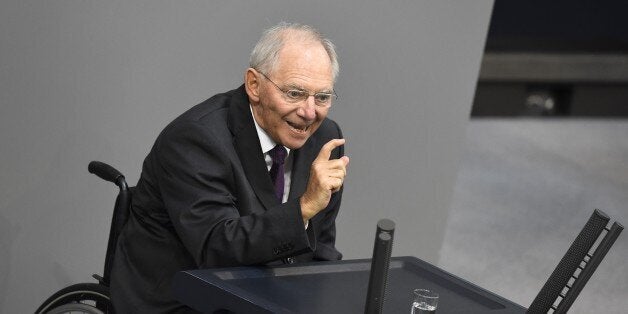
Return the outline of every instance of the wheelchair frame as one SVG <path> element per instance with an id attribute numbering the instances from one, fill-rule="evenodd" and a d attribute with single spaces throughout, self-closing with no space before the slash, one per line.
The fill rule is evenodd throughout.
<path id="1" fill-rule="evenodd" d="M 123 175 L 116 169 L 105 163 L 97 161 L 91 161 L 88 166 L 88 171 L 104 180 L 111 182 L 117 185 L 119 189 L 114 208 L 110 229 L 106 255 L 103 275 L 93 274 L 98 283 L 80 283 L 68 286 L 58 291 L 44 301 L 35 313 L 57 314 L 62 313 L 78 312 L 95 314 L 110 313 L 114 313 L 113 307 L 110 298 L 109 288 L 111 267 L 114 257 L 118 237 L 127 220 L 129 215 L 133 187 L 129 188 Z"/>

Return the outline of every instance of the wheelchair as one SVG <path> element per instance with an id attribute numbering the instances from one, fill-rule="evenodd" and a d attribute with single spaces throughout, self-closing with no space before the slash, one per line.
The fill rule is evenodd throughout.
<path id="1" fill-rule="evenodd" d="M 129 216 L 131 197 L 133 188 L 128 187 L 125 178 L 119 171 L 107 164 L 97 161 L 93 161 L 88 164 L 88 169 L 90 173 L 94 174 L 102 179 L 113 183 L 117 185 L 119 189 L 114 208 L 111 224 L 107 248 L 103 276 L 95 274 L 93 276 L 99 283 L 80 283 L 69 286 L 58 291 L 48 298 L 36 311 L 37 314 L 84 313 L 93 314 L 114 313 L 110 298 L 109 288 L 111 267 L 114 257 L 115 250 L 118 237 Z"/>

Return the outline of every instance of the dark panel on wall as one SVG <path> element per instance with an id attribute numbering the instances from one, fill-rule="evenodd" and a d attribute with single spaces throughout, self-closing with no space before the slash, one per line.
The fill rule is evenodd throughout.
<path id="1" fill-rule="evenodd" d="M 628 117 L 628 85 L 612 85 L 582 85 L 574 90 L 573 100 L 571 104 L 571 116 L 577 116 L 614 117 Z"/>
<path id="2" fill-rule="evenodd" d="M 628 1 L 588 1 L 496 0 L 471 115 L 476 116 L 514 116 L 609 117 L 628 117 L 628 20 L 625 16 L 628 11 Z"/>
<path id="3" fill-rule="evenodd" d="M 494 6 L 487 42 L 487 51 L 538 51 L 577 52 L 628 52 L 628 20 L 625 15 L 628 10 L 628 1 L 601 0 L 597 1 L 569 0 L 556 0 L 552 1 L 538 0 L 496 0 Z"/>

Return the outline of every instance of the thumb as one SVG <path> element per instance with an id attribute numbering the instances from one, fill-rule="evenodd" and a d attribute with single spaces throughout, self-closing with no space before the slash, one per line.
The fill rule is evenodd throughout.
<path id="1" fill-rule="evenodd" d="M 345 167 L 348 166 L 349 162 L 350 162 L 350 158 L 347 156 L 343 156 L 340 158 L 339 159 L 344 162 L 344 165 Z"/>

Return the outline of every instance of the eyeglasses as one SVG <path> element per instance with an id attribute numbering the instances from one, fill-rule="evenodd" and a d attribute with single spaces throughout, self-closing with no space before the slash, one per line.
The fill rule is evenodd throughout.
<path id="1" fill-rule="evenodd" d="M 316 106 L 327 108 L 331 106 L 332 102 L 338 98 L 337 94 L 333 90 L 331 93 L 327 92 L 320 92 L 311 94 L 307 91 L 301 89 L 293 88 L 287 89 L 283 89 L 275 83 L 266 75 L 260 71 L 257 71 L 276 87 L 276 88 L 284 94 L 286 100 L 291 103 L 298 103 L 307 100 L 311 96 L 315 97 L 314 98 Z"/>

